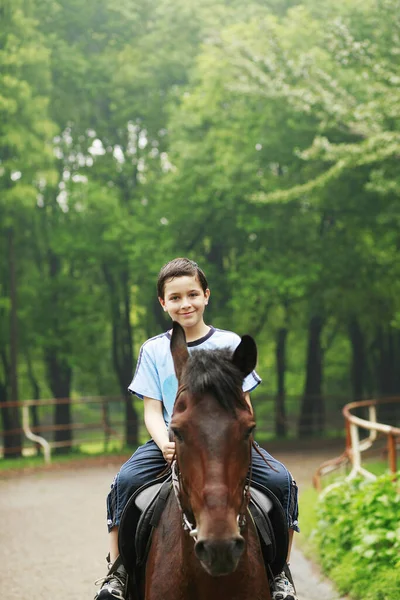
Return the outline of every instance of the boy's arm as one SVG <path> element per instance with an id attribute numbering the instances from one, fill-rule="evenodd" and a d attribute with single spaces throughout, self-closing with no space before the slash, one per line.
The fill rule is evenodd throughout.
<path id="1" fill-rule="evenodd" d="M 144 396 L 144 419 L 146 427 L 150 435 L 162 452 L 165 459 L 169 464 L 171 462 L 175 452 L 175 443 L 169 441 L 168 431 L 163 416 L 163 402 Z"/>

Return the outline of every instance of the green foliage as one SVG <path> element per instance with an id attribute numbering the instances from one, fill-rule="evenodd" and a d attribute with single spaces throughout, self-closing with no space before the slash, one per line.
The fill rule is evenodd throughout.
<path id="1" fill-rule="evenodd" d="M 10 383 L 10 315 L 11 311 L 10 282 L 11 265 L 20 262 L 29 272 L 30 264 L 24 232 L 32 220 L 37 194 L 37 182 L 43 172 L 52 173 L 52 160 L 51 139 L 55 130 L 48 114 L 48 95 L 50 88 L 49 54 L 33 14 L 33 2 L 10 2 L 3 0 L 0 4 L 1 30 L 0 35 L 0 224 L 1 247 L 0 270 L 0 344 L 1 348 L 0 379 L 0 402 L 8 398 Z"/>
<path id="2" fill-rule="evenodd" d="M 217 326 L 255 335 L 259 348 L 259 370 L 268 392 L 276 393 L 276 339 L 281 328 L 287 328 L 286 393 L 300 395 L 306 383 L 307 329 L 310 318 L 318 314 L 324 323 L 320 341 L 323 373 L 320 393 L 350 395 L 353 346 L 347 323 L 356 318 L 362 332 L 365 358 L 362 394 L 399 393 L 398 361 L 400 310 L 400 265 L 398 258 L 400 217 L 398 156 L 400 148 L 398 35 L 400 10 L 398 0 L 259 1 L 163 0 L 136 2 L 132 0 L 0 0 L 2 27 L 0 35 L 0 235 L 0 338 L 2 349 L 0 383 L 7 381 L 8 364 L 9 266 L 5 230 L 14 228 L 18 287 L 20 397 L 50 394 L 49 357 L 55 357 L 60 372 L 71 373 L 72 393 L 107 394 L 126 389 L 141 342 L 167 326 L 155 299 L 155 281 L 160 265 L 176 255 L 188 255 L 201 263 L 209 277 L 212 293 L 207 320 Z"/>
<path id="3" fill-rule="evenodd" d="M 388 600 L 398 596 L 400 589 L 399 567 L 400 563 L 400 494 L 390 475 L 381 476 L 373 483 L 360 480 L 337 483 L 330 487 L 321 496 L 315 507 L 316 524 L 312 536 L 324 569 L 337 584 L 341 593 L 351 593 L 353 597 L 362 600 Z"/>
<path id="4" fill-rule="evenodd" d="M 49 53 L 38 30 L 37 23 L 32 17 L 32 2 L 17 3 L 2 2 L 2 27 L 0 37 L 0 61 L 2 68 L 0 75 L 0 181 L 1 196 L 0 204 L 3 214 L 9 214 L 9 220 L 2 219 L 2 227 L 13 225 L 20 209 L 34 206 L 36 196 L 33 184 L 37 170 L 48 168 L 51 163 L 50 139 L 55 130 L 48 116 L 48 93 L 50 88 L 49 67 Z"/>

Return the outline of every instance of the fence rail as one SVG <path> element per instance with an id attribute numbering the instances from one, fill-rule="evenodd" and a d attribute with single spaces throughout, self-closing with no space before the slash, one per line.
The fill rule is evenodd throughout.
<path id="1" fill-rule="evenodd" d="M 125 437 L 125 400 L 122 396 L 102 397 L 85 396 L 87 397 L 38 400 L 0 403 L 0 409 L 20 408 L 23 427 L 1 432 L 7 454 L 22 452 L 31 453 L 39 448 L 47 448 L 47 443 L 51 449 L 75 446 L 89 442 L 104 442 L 106 448 L 111 441 L 116 440 L 122 445 Z M 257 422 L 257 438 L 260 443 L 265 443 L 269 440 L 277 437 L 275 432 L 276 424 L 275 410 L 276 406 L 276 397 L 258 393 L 252 396 Z M 336 396 L 324 396 L 323 401 L 326 408 L 324 416 L 331 433 L 338 435 L 344 430 L 340 411 L 345 403 L 345 398 Z M 287 415 L 284 420 L 287 437 L 291 439 L 298 438 L 298 427 L 301 408 L 302 396 L 286 396 Z M 71 423 L 54 425 L 53 422 L 55 405 L 71 404 Z M 55 441 L 55 437 L 63 439 L 57 433 L 71 430 L 71 440 L 63 441 Z M 10 447 L 10 437 L 19 435 L 23 436 L 22 447 L 15 444 L 18 440 L 14 440 L 13 448 Z M 139 419 L 141 429 L 139 437 L 143 442 L 147 435 L 142 420 Z M 137 412 L 141 411 L 142 403 L 132 396 Z M 310 427 L 315 420 L 315 415 L 309 414 Z M 33 414 L 36 413 L 38 424 L 34 424 Z M 0 439 L 0 458 L 2 448 Z M 317 438 L 324 434 L 319 432 Z"/>
<path id="2" fill-rule="evenodd" d="M 109 443 L 111 436 L 119 441 L 123 440 L 123 429 L 126 422 L 122 419 L 118 420 L 114 418 L 112 424 L 110 418 L 110 405 L 115 405 L 116 415 L 122 415 L 124 411 L 124 404 L 125 400 L 121 395 L 111 397 L 82 397 L 78 399 L 63 398 L 59 399 L 34 400 L 6 402 L 0 403 L 0 410 L 12 407 L 21 408 L 22 420 L 22 428 L 16 428 L 1 432 L 4 440 L 8 436 L 23 435 L 33 444 L 33 448 L 41 446 L 46 463 L 51 461 L 51 451 L 56 448 L 71 447 L 95 441 L 102 441 L 105 445 Z M 31 408 L 36 407 L 42 409 L 66 404 L 79 409 L 93 405 L 94 413 L 90 421 L 74 421 L 68 424 L 54 424 L 42 419 L 38 426 L 32 425 Z M 51 438 L 55 433 L 60 431 L 83 432 L 87 433 L 95 430 L 100 431 L 98 437 L 84 437 L 80 436 L 64 441 L 56 441 L 45 438 L 43 434 L 47 434 Z M 10 447 L 5 445 L 8 453 L 27 451 L 26 442 L 21 446 Z"/>
<path id="3" fill-rule="evenodd" d="M 376 476 L 362 466 L 362 453 L 372 448 L 378 439 L 386 438 L 386 444 L 389 470 L 395 479 L 397 468 L 397 447 L 400 442 L 400 428 L 378 422 L 377 411 L 377 406 L 396 404 L 400 406 L 400 397 L 376 399 L 354 402 L 344 405 L 342 412 L 345 420 L 346 436 L 346 446 L 343 454 L 338 457 L 323 463 L 318 469 L 314 476 L 314 486 L 320 491 L 322 486 L 321 481 L 322 477 L 351 463 L 351 470 L 347 478 L 352 479 L 358 475 L 361 475 L 368 479 L 374 480 Z M 352 414 L 355 409 L 368 409 L 368 419 L 364 419 Z M 360 440 L 360 429 L 368 431 L 368 436 Z"/>

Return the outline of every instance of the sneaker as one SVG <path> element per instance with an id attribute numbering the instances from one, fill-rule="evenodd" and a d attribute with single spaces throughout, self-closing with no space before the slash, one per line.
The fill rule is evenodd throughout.
<path id="1" fill-rule="evenodd" d="M 107 576 L 96 581 L 95 584 L 101 586 L 100 590 L 95 596 L 94 600 L 125 600 L 126 587 L 127 581 L 127 573 L 123 565 L 120 565 L 117 569 L 113 570 L 111 567 Z"/>
<path id="2" fill-rule="evenodd" d="M 283 570 L 279 575 L 275 577 L 274 582 L 274 588 L 271 592 L 272 600 L 298 600 L 295 590 L 292 584 L 287 577 Z"/>

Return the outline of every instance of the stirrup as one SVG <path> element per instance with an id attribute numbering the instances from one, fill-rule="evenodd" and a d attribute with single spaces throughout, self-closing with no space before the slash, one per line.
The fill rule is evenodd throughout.
<path id="1" fill-rule="evenodd" d="M 117 559 L 112 564 L 110 561 L 110 553 L 107 554 L 106 559 L 108 566 L 108 575 L 110 575 L 116 571 L 121 566 L 123 566 L 122 559 L 120 555 L 118 555 Z"/>

